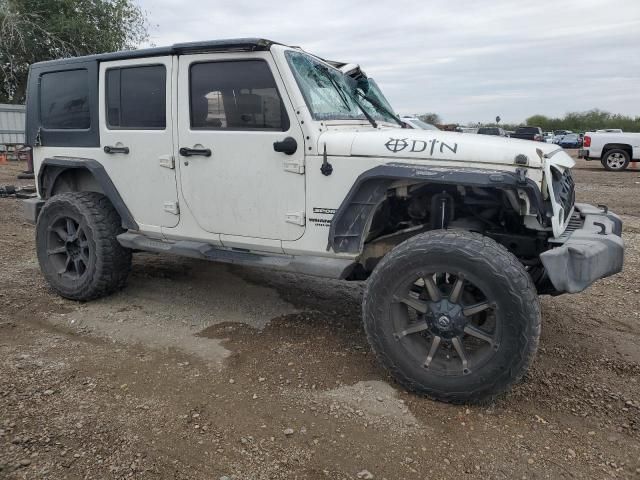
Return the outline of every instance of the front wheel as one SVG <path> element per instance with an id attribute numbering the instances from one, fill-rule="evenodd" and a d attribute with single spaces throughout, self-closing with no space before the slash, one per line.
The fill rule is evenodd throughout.
<path id="1" fill-rule="evenodd" d="M 443 401 L 454 403 L 475 403 L 490 400 L 521 379 L 534 358 L 540 336 L 540 308 L 535 288 L 529 275 L 517 258 L 493 240 L 476 233 L 452 230 L 438 230 L 415 236 L 399 245 L 382 259 L 369 279 L 363 303 L 364 324 L 371 346 L 382 363 L 399 383 L 409 390 Z"/>
<path id="2" fill-rule="evenodd" d="M 625 170 L 628 166 L 630 161 L 630 157 L 628 153 L 624 150 L 618 149 L 607 150 L 602 160 L 602 164 L 606 170 L 611 171 L 621 171 Z"/>

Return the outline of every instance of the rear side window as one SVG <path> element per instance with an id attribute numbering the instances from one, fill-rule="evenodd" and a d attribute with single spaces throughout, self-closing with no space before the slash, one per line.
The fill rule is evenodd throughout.
<path id="1" fill-rule="evenodd" d="M 88 77 L 87 70 L 79 69 L 47 73 L 43 74 L 40 79 L 40 118 L 42 127 L 50 130 L 63 129 L 85 130 L 90 128 L 90 121 L 88 83 Z"/>
<path id="2" fill-rule="evenodd" d="M 166 125 L 166 70 L 164 65 L 112 68 L 106 71 L 106 91 L 107 123 L 109 128 L 132 129 L 164 129 Z"/>
<path id="3" fill-rule="evenodd" d="M 246 129 L 287 131 L 289 127 L 289 121 L 283 103 L 276 86 L 275 81 L 267 63 L 261 60 L 249 60 L 245 61 L 229 61 L 196 63 L 190 67 L 190 105 L 191 127 L 195 129 L 217 129 L 240 130 Z"/>

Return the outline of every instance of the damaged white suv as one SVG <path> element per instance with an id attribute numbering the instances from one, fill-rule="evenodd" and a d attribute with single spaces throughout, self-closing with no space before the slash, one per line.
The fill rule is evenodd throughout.
<path id="1" fill-rule="evenodd" d="M 540 333 L 539 295 L 581 291 L 598 279 L 621 271 L 623 259 L 620 219 L 605 208 L 574 203 L 573 160 L 556 145 L 453 132 L 404 129 L 374 81 L 355 65 L 325 61 L 302 50 L 262 39 L 238 39 L 195 43 L 45 62 L 32 65 L 28 83 L 27 136 L 33 148 L 39 197 L 25 202 L 26 217 L 36 223 L 37 254 L 43 274 L 55 291 L 68 299 L 87 300 L 111 293 L 125 285 L 133 251 L 169 252 L 208 260 L 272 268 L 327 277 L 368 282 L 363 304 L 364 325 L 373 350 L 398 382 L 412 391 L 448 402 L 479 401 L 494 397 L 523 376 L 535 353 Z"/>

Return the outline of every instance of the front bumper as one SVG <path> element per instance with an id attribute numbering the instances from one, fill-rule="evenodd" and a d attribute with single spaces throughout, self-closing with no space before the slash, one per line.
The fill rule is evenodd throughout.
<path id="1" fill-rule="evenodd" d="M 549 240 L 557 246 L 539 255 L 549 279 L 558 293 L 576 293 L 582 291 L 597 280 L 620 272 L 623 266 L 624 244 L 621 237 L 622 227 L 622 221 L 618 216 L 610 212 L 604 207 L 596 207 L 586 204 L 575 204 L 575 211 L 567 228 L 561 236 Z"/>

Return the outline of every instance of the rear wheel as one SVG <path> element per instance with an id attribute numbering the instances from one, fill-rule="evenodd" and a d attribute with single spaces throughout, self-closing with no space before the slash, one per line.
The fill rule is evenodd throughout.
<path id="1" fill-rule="evenodd" d="M 47 281 L 56 292 L 63 297 L 75 300 L 88 300 L 107 295 L 124 286 L 131 266 L 131 250 L 122 247 L 117 240 L 117 235 L 123 232 L 120 218 L 108 199 L 104 195 L 93 192 L 74 192 L 54 196 L 47 201 L 39 215 L 36 228 L 36 244 L 38 260 L 42 271 Z"/>
<path id="2" fill-rule="evenodd" d="M 415 236 L 396 247 L 378 265 L 369 280 L 363 306 L 365 327 L 370 343 L 383 364 L 397 381 L 409 390 L 440 400 L 454 403 L 483 402 L 503 392 L 523 376 L 534 357 L 540 333 L 540 311 L 537 295 L 531 279 L 522 265 L 511 253 L 491 239 L 478 234 L 460 231 L 435 231 Z"/>
<path id="3" fill-rule="evenodd" d="M 624 150 L 620 149 L 613 149 L 607 151 L 602 159 L 602 163 L 605 169 L 611 171 L 622 171 L 626 169 L 630 161 L 630 157 L 628 153 Z"/>

